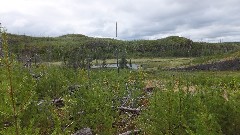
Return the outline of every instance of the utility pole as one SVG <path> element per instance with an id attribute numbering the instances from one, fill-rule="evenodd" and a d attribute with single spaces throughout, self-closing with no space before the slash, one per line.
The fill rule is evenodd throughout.
<path id="1" fill-rule="evenodd" d="M 88 79 L 90 79 L 90 56 L 88 54 L 87 61 L 87 67 L 88 75 Z"/>
<path id="2" fill-rule="evenodd" d="M 117 53 L 116 51 L 117 54 L 116 55 L 117 59 L 116 57 L 117 61 L 117 70 L 119 74 L 119 67 L 118 54 L 118 50 L 119 52 L 118 47 L 117 45 L 117 51 L 116 49 Z M 116 41 L 117 39 L 117 21 L 116 23 Z"/>
<path id="3" fill-rule="evenodd" d="M 117 21 L 116 23 L 116 39 L 117 37 Z"/>
<path id="4" fill-rule="evenodd" d="M 1 36 L 2 32 L 2 27 L 0 22 L 0 58 L 2 55 L 2 34 Z"/>

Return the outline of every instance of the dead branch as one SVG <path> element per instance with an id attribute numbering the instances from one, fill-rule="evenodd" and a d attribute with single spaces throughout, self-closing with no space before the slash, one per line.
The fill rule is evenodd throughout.
<path id="1" fill-rule="evenodd" d="M 120 111 L 133 113 L 134 114 L 139 114 L 141 110 L 138 108 L 130 108 L 124 107 L 120 106 L 122 107 L 117 107 Z"/>

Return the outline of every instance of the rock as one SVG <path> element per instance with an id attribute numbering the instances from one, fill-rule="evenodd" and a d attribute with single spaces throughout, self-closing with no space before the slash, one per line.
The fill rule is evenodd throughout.
<path id="1" fill-rule="evenodd" d="M 63 99 L 59 98 L 55 99 L 52 100 L 54 101 L 52 101 L 55 106 L 60 108 L 63 107 L 64 107 L 64 103 Z"/>
<path id="2" fill-rule="evenodd" d="M 145 87 L 144 90 L 146 93 L 150 93 L 153 92 L 154 88 L 155 87 Z"/>
<path id="3" fill-rule="evenodd" d="M 12 123 L 8 121 L 5 121 L 3 124 L 3 125 L 5 128 L 8 127 L 12 126 Z"/>
<path id="4" fill-rule="evenodd" d="M 84 128 L 82 129 L 77 131 L 76 133 L 72 134 L 73 135 L 93 135 L 91 129 L 89 128 Z"/>
<path id="5" fill-rule="evenodd" d="M 34 79 L 38 80 L 44 75 L 42 73 L 38 74 L 35 74 L 33 73 L 31 74 Z"/>

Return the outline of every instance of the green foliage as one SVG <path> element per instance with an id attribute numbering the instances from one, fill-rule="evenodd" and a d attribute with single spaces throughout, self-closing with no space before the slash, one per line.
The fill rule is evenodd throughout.
<path id="1" fill-rule="evenodd" d="M 69 52 L 68 51 L 64 58 L 65 62 L 68 67 L 71 67 L 75 69 L 78 68 L 84 68 L 86 69 L 88 65 L 91 61 L 90 62 L 90 57 L 88 49 L 87 49 L 83 46 L 82 46 L 79 48 L 74 49 Z"/>
<path id="2" fill-rule="evenodd" d="M 240 88 L 238 83 L 239 77 L 233 77 L 234 74 L 226 75 L 215 73 L 209 72 L 207 75 L 205 72 L 195 73 L 179 73 L 175 72 L 172 78 L 172 72 L 161 73 L 161 78 L 168 81 L 164 82 L 165 87 L 160 89 L 156 89 L 153 95 L 150 99 L 150 105 L 143 113 L 140 117 L 138 123 L 140 127 L 144 130 L 146 134 L 234 134 L 239 132 L 239 124 L 240 124 L 238 120 L 240 116 L 239 109 L 240 111 L 239 102 L 235 102 L 238 100 L 239 94 L 238 89 Z"/>
<path id="3" fill-rule="evenodd" d="M 221 132 L 219 126 L 212 116 L 204 106 L 199 97 L 186 94 L 182 92 L 174 92 L 170 89 L 164 91 L 158 90 L 155 94 L 154 98 L 151 100 L 149 108 L 145 111 L 144 111 L 140 122 L 142 127 L 144 128 L 147 134 L 188 134 L 192 133 L 197 134 L 218 134 Z"/>
<path id="4" fill-rule="evenodd" d="M 54 37 L 33 37 L 18 35 L 9 34 L 9 42 L 11 46 L 10 50 L 15 53 L 18 58 L 24 61 L 24 56 L 32 57 L 36 54 L 41 57 L 42 61 L 64 61 L 64 58 L 69 59 L 78 59 L 77 56 L 85 58 L 86 50 L 90 54 L 92 59 L 100 59 L 115 58 L 114 52 L 117 48 L 121 50 L 125 49 L 128 54 L 126 57 L 128 58 L 133 57 L 137 58 L 142 57 L 191 57 L 208 56 L 217 55 L 234 52 L 240 49 L 239 47 L 240 43 L 216 43 L 194 42 L 189 39 L 177 36 L 173 36 L 161 39 L 155 40 L 145 40 L 125 41 L 103 38 L 93 38 L 82 35 L 77 35 L 71 34 L 53 38 Z M 81 65 L 78 61 L 78 65 Z"/>
<path id="5" fill-rule="evenodd" d="M 1 46 L 3 49 L 0 59 L 0 134 L 71 134 L 80 129 L 87 127 L 91 128 L 94 134 L 118 134 L 128 130 L 141 129 L 143 134 L 238 134 L 240 131 L 240 94 L 239 90 L 240 86 L 240 78 L 238 72 L 188 72 L 158 71 L 146 72 L 141 69 L 137 70 L 123 69 L 118 73 L 112 69 L 94 69 L 86 72 L 86 67 L 91 59 L 99 59 L 114 58 L 117 56 L 113 52 L 117 49 L 126 52 L 119 52 L 119 56 L 123 59 L 118 63 L 124 67 L 127 63 L 126 59 L 130 56 L 184 56 L 188 57 L 193 56 L 218 54 L 225 52 L 230 52 L 239 48 L 236 44 L 229 45 L 229 43 L 221 44 L 195 43 L 188 39 L 177 37 L 170 37 L 160 40 L 146 41 L 142 40 L 138 41 L 121 41 L 109 39 L 99 39 L 91 38 L 81 35 L 67 35 L 55 38 L 36 38 L 25 36 L 10 35 L 10 39 L 7 43 L 7 37 L 5 34 Z M 30 67 L 22 67 L 23 63 L 15 60 L 22 53 L 30 56 L 38 54 L 43 56 L 44 61 L 65 61 L 66 66 L 61 65 L 57 66 L 48 66 L 38 63 L 38 65 Z M 123 98 L 131 94 L 130 100 L 125 104 L 129 107 L 136 108 L 141 108 L 140 115 L 132 115 L 128 113 L 121 114 L 117 108 L 122 105 Z M 152 93 L 142 89 L 149 87 L 146 82 L 156 81 Z M 54 101 L 59 98 L 63 103 L 62 107 L 57 106 Z M 116 125 L 126 119 L 128 124 L 123 127 Z M 200 49 L 204 50 L 200 53 L 196 51 Z M 10 55 L 12 50 L 16 55 Z"/>
<path id="6" fill-rule="evenodd" d="M 107 91 L 103 89 L 100 88 L 98 83 L 95 83 L 86 89 L 81 89 L 77 92 L 74 94 L 75 98 L 71 99 L 69 104 L 70 114 L 72 116 L 75 123 L 73 125 L 78 129 L 80 129 L 86 127 L 90 127 L 95 133 L 108 134 L 112 134 L 114 133 L 114 129 L 112 129 L 112 124 L 114 121 L 114 117 L 116 114 L 116 110 L 115 112 L 112 108 L 112 99 L 108 97 L 113 97 L 113 95 Z"/>

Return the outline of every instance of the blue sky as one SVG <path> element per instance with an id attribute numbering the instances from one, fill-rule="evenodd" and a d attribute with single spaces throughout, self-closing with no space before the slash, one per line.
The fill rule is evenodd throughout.
<path id="1" fill-rule="evenodd" d="M 186 37 L 196 41 L 218 42 L 220 39 L 224 41 L 240 41 L 240 0 L 7 0 L 1 1 L 0 16 L 0 21 L 4 27 L 6 27 L 10 33 L 20 34 L 24 34 L 32 36 L 59 36 L 65 34 L 82 34 L 95 37 L 110 37 L 114 38 L 115 34 L 115 22 L 118 21 L 118 38 L 126 40 L 139 39 L 158 39 L 173 35 Z"/>

